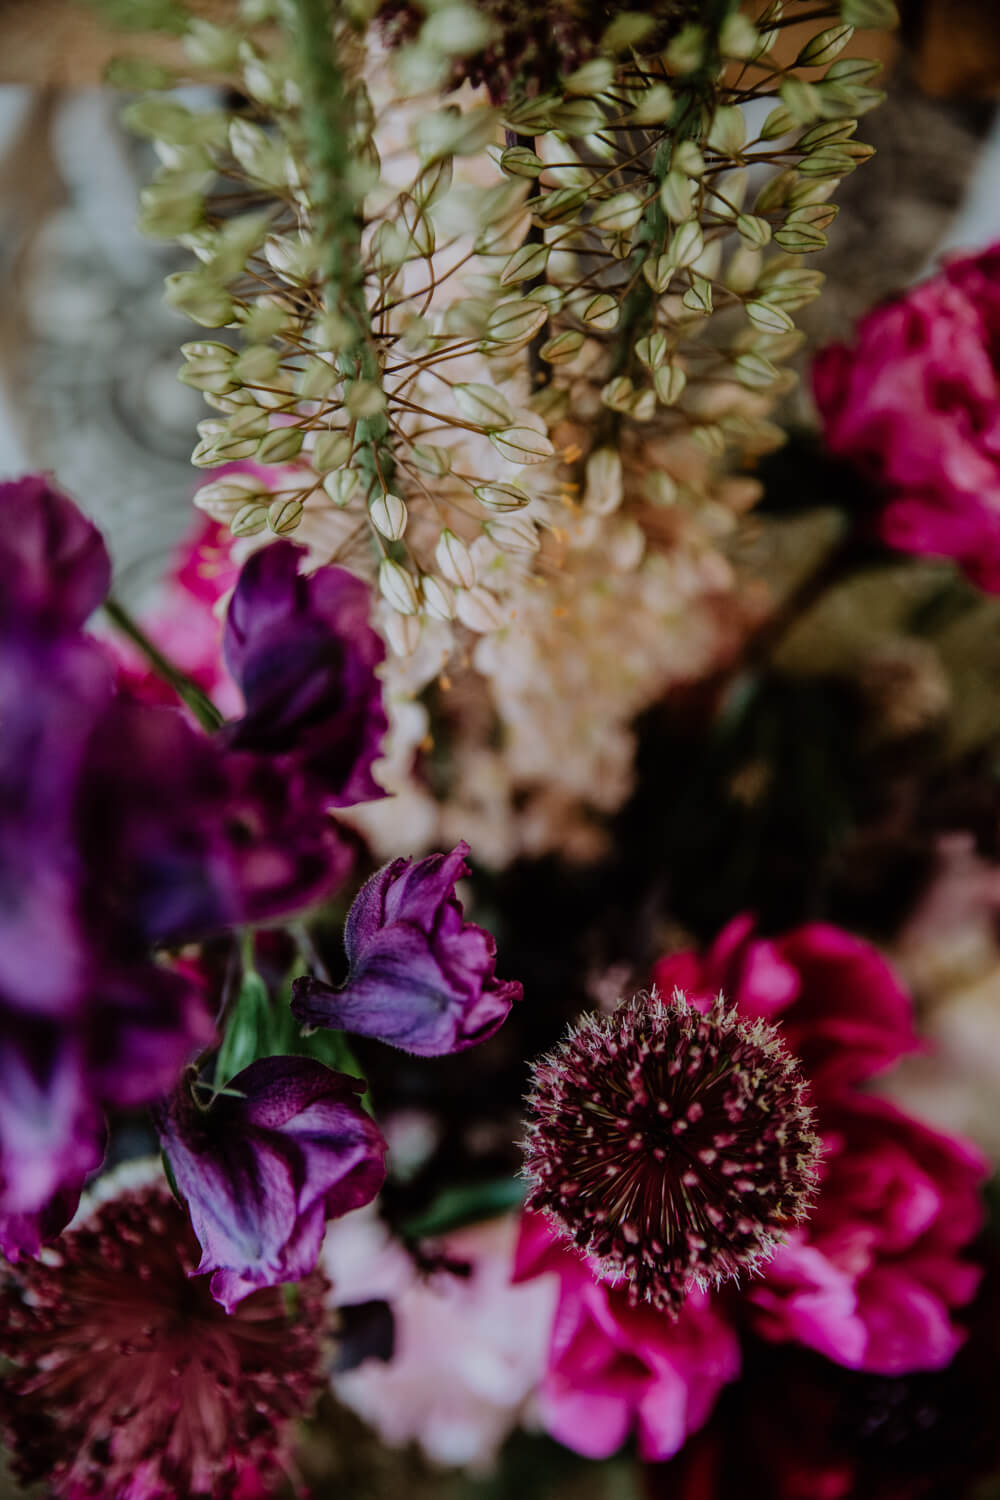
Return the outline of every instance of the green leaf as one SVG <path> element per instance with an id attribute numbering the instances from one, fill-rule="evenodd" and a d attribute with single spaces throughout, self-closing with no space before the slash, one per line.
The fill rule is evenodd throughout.
<path id="1" fill-rule="evenodd" d="M 497 1216 L 519 1206 L 524 1200 L 526 1185 L 523 1181 L 511 1178 L 503 1178 L 486 1182 L 449 1187 L 444 1189 L 423 1212 L 406 1221 L 402 1228 L 407 1237 L 416 1239 L 440 1235 L 466 1225 Z"/>
<path id="2" fill-rule="evenodd" d="M 276 1045 L 279 1022 L 263 979 L 254 971 L 245 972 L 237 1000 L 229 1019 L 224 1039 L 216 1060 L 216 1085 L 221 1087 L 256 1059 L 287 1050 Z"/>

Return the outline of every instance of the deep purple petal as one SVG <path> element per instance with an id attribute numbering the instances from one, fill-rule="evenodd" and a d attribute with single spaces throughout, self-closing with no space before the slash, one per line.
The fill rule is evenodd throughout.
<path id="1" fill-rule="evenodd" d="M 346 919 L 344 931 L 344 945 L 349 964 L 354 965 L 370 942 L 374 939 L 386 921 L 386 897 L 399 875 L 408 868 L 410 861 L 399 858 L 385 865 L 366 881 L 351 906 Z"/>
<path id="2" fill-rule="evenodd" d="M 0 616 L 14 620 L 29 616 L 55 630 L 71 630 L 81 626 L 107 595 L 111 577 L 110 561 L 101 535 L 69 498 L 53 487 L 46 476 L 38 474 L 0 484 L 0 574 L 4 583 L 0 595 Z"/>
<path id="3" fill-rule="evenodd" d="M 418 861 L 398 859 L 383 867 L 365 884 L 347 916 L 345 946 L 350 968 L 347 980 L 339 991 L 315 979 L 298 979 L 293 986 L 292 1012 L 303 1022 L 371 1036 L 418 1055 L 435 1056 L 459 1051 L 485 1040 L 498 1029 L 523 990 L 517 981 L 502 982 L 495 978 L 496 944 L 490 933 L 466 921 L 454 891 L 457 882 L 466 871 L 467 846 L 463 841 L 449 854 L 435 854 Z"/>
<path id="4" fill-rule="evenodd" d="M 315 1266 L 325 1220 L 371 1201 L 383 1183 L 385 1144 L 377 1127 L 357 1101 L 362 1085 L 306 1057 L 271 1057 L 254 1063 L 233 1078 L 207 1109 L 197 1108 L 185 1086 L 156 1111 L 156 1122 L 179 1189 L 187 1200 L 193 1228 L 203 1251 L 199 1272 L 213 1272 L 212 1292 L 228 1308 L 255 1288 L 300 1278 Z"/>
<path id="5" fill-rule="evenodd" d="M 366 587 L 346 570 L 326 566 L 307 576 L 298 572 L 302 552 L 289 542 L 278 542 L 253 554 L 242 570 L 228 610 L 224 639 L 225 661 L 243 693 L 247 713 L 224 729 L 223 738 L 231 748 L 277 758 L 308 773 L 327 806 L 343 806 L 385 795 L 370 773 L 387 726 L 376 669 L 385 654 L 382 643 L 367 621 L 371 601 Z"/>

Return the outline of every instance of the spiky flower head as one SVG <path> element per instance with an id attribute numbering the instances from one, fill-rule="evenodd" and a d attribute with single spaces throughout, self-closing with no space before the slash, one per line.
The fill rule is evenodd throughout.
<path id="1" fill-rule="evenodd" d="M 315 1275 L 296 1287 L 296 1312 L 290 1312 L 278 1288 L 256 1292 L 230 1316 L 214 1300 L 204 1277 L 191 1277 L 199 1252 L 186 1218 L 157 1171 L 101 1203 L 41 1261 L 21 1263 L 0 1288 L 0 1351 L 11 1363 L 0 1385 L 0 1421 L 19 1476 L 27 1482 L 44 1479 L 52 1496 L 114 1500 L 166 1500 L 177 1495 L 231 1497 L 251 1474 L 268 1475 L 280 1460 L 287 1423 L 303 1412 L 323 1381 L 318 1336 L 325 1279 Z"/>
<path id="2" fill-rule="evenodd" d="M 820 1143 L 814 1132 L 805 1078 L 774 1026 L 760 1020 L 745 1022 L 720 995 L 705 1014 L 676 989 L 669 1003 L 655 990 L 622 1003 L 610 1016 L 586 1015 L 553 1052 L 535 1065 L 530 1098 L 525 1170 L 531 1184 L 527 1206 L 542 1211 L 611 1279 L 625 1278 L 633 1304 L 642 1300 L 676 1313 L 690 1287 L 717 1284 L 758 1267 L 791 1226 L 808 1214 L 817 1178 Z"/>

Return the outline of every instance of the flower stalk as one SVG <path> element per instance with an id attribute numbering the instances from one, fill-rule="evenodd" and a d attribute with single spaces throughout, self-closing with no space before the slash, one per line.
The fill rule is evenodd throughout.
<path id="1" fill-rule="evenodd" d="M 210 733 L 220 728 L 223 722 L 223 716 L 205 692 L 189 677 L 171 662 L 142 629 L 118 599 L 109 596 L 103 607 L 106 614 L 116 628 L 137 646 L 157 676 L 174 690 L 177 695 L 194 716 L 201 727 Z"/>

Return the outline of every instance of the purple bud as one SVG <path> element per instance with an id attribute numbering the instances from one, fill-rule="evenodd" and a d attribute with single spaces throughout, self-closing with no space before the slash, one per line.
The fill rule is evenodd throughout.
<path id="1" fill-rule="evenodd" d="M 316 1266 L 326 1221 L 370 1202 L 383 1184 L 385 1143 L 377 1126 L 357 1101 L 364 1084 L 308 1058 L 277 1056 L 256 1061 L 229 1081 L 206 1109 L 198 1107 L 185 1084 L 157 1112 L 157 1125 L 179 1191 L 186 1198 L 193 1228 L 203 1251 L 198 1273 L 212 1272 L 211 1293 L 228 1311 L 255 1289 L 301 1279 Z"/>
<path id="2" fill-rule="evenodd" d="M 383 867 L 365 884 L 350 909 L 345 928 L 345 948 L 351 970 L 340 991 L 312 978 L 295 981 L 292 1012 L 306 1024 L 341 1029 L 378 1039 L 418 1055 L 433 1056 L 461 1051 L 488 1038 L 497 1030 L 523 992 L 520 982 L 495 979 L 496 947 L 494 937 L 476 924 L 464 922 L 463 908 L 454 891 L 458 880 L 469 871 L 464 861 L 469 847 L 463 841 L 449 854 L 436 854 L 420 860 L 398 859 Z"/>
<path id="3" fill-rule="evenodd" d="M 811 1209 L 822 1146 L 813 1129 L 804 1076 L 774 1027 L 764 1021 L 745 1022 L 720 997 L 707 1015 L 690 1005 L 679 990 L 668 1004 L 655 991 L 623 1004 L 609 1017 L 586 1016 L 554 1052 L 536 1064 L 528 1106 L 526 1173 L 531 1183 L 527 1206 L 546 1214 L 557 1230 L 597 1262 L 602 1275 L 627 1281 L 629 1297 L 677 1313 L 691 1286 L 707 1287 L 754 1269 Z"/>
<path id="4" fill-rule="evenodd" d="M 370 595 L 365 585 L 342 568 L 326 566 L 307 576 L 298 572 L 302 551 L 289 542 L 278 542 L 253 554 L 243 567 L 229 607 L 224 636 L 225 661 L 245 696 L 246 716 L 223 729 L 223 738 L 233 748 L 273 757 L 306 770 L 319 786 L 327 806 L 344 806 L 386 795 L 370 774 L 387 726 L 376 669 L 385 654 L 381 641 L 368 622 Z"/>
<path id="5" fill-rule="evenodd" d="M 0 612 L 13 621 L 27 617 L 59 630 L 78 628 L 103 601 L 110 586 L 111 570 L 109 557 L 99 532 L 68 498 L 55 489 L 44 475 L 39 474 L 0 484 L 0 575 L 3 581 Z"/>

